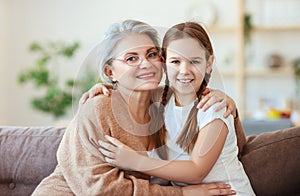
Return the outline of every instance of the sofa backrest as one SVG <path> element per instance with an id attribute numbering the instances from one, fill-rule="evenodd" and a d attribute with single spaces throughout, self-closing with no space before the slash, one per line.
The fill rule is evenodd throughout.
<path id="1" fill-rule="evenodd" d="M 50 174 L 54 170 L 57 163 L 56 158 L 56 152 L 63 135 L 65 128 L 47 127 L 0 127 L 0 195 L 30 195 L 41 180 Z"/>
<path id="2" fill-rule="evenodd" d="M 56 158 L 56 152 L 65 130 L 65 128 L 49 127 L 0 127 L 0 195 L 11 196 L 21 195 L 24 196 L 30 195 L 41 180 L 53 172 L 57 163 Z M 243 149 L 241 160 L 248 175 L 253 188 L 257 195 L 300 195 L 300 126 L 287 129 L 258 135 L 253 135 L 248 137 Z"/>
<path id="3" fill-rule="evenodd" d="M 261 195 L 265 196 L 272 195 L 300 195 L 300 126 L 296 127 L 288 128 L 276 131 L 263 133 L 258 135 L 254 135 L 247 137 L 247 142 L 243 149 L 241 160 L 246 172 L 257 195 Z"/>

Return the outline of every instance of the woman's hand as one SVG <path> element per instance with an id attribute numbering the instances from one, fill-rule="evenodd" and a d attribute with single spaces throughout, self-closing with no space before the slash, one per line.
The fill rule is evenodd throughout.
<path id="1" fill-rule="evenodd" d="M 225 118 L 227 118 L 231 113 L 235 119 L 236 115 L 237 117 L 237 108 L 235 103 L 234 100 L 223 92 L 219 90 L 211 89 L 206 89 L 203 94 L 203 96 L 197 107 L 205 111 L 214 104 L 218 102 L 220 102 L 220 104 L 216 109 L 216 111 L 218 111 L 225 107 L 226 107 L 226 111 L 224 115 Z"/>
<path id="2" fill-rule="evenodd" d="M 79 102 L 81 103 L 79 104 L 83 104 L 90 98 L 92 98 L 100 94 L 103 94 L 107 96 L 110 96 L 110 89 L 111 89 L 114 87 L 110 84 L 96 83 L 98 84 L 96 84 L 90 89 L 89 90 L 89 91 L 84 93 L 81 97 Z"/>
<path id="3" fill-rule="evenodd" d="M 98 142 L 100 146 L 99 150 L 103 156 L 104 157 L 104 161 L 113 166 L 128 170 L 138 170 L 139 163 L 146 157 L 146 154 L 138 153 L 140 152 L 135 151 L 115 138 L 106 135 L 105 138 L 108 142 L 102 141 L 98 141 Z"/>
<path id="4" fill-rule="evenodd" d="M 209 184 L 190 185 L 189 185 L 182 188 L 183 190 L 183 195 L 186 196 L 203 195 L 207 196 L 226 195 L 236 195 L 236 193 L 235 191 L 231 189 L 230 185 L 226 184 L 221 184 L 211 183 Z"/>

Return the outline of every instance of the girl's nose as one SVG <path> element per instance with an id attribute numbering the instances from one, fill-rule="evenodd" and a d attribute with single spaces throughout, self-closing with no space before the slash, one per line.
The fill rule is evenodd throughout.
<path id="1" fill-rule="evenodd" d="M 189 69 L 189 67 L 187 63 L 186 62 L 182 62 L 180 66 L 179 67 L 179 72 L 182 74 L 188 73 Z"/>

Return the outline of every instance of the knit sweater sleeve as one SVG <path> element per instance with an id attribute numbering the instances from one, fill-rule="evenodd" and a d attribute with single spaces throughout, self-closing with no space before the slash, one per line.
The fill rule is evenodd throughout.
<path id="1" fill-rule="evenodd" d="M 130 172 L 125 171 L 109 166 L 101 160 L 101 156 L 98 150 L 98 140 L 102 140 L 104 134 L 111 134 L 109 129 L 100 124 L 95 113 L 94 105 L 92 101 L 90 101 L 81 108 L 74 119 L 69 125 L 59 147 L 57 154 L 58 163 L 61 169 L 63 175 L 69 187 L 75 195 L 147 195 L 182 195 L 182 190 L 180 187 L 168 186 L 162 186 L 155 184 L 150 184 L 149 179 L 144 177 L 142 175 L 134 175 Z"/>

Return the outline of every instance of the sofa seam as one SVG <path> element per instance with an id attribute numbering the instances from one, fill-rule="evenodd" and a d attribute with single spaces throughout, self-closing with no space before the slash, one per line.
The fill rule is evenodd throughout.
<path id="1" fill-rule="evenodd" d="M 290 137 L 278 140 L 274 142 L 270 143 L 255 147 L 255 148 L 245 154 L 242 154 L 242 156 L 246 155 L 250 153 L 259 149 L 259 148 L 263 148 L 270 145 L 275 144 L 279 142 L 280 142 L 291 139 L 295 138 L 299 138 L 300 136 L 293 136 L 295 137 Z M 246 145 L 247 147 L 247 144 L 246 144 L 243 149 L 244 151 L 245 147 Z"/>

